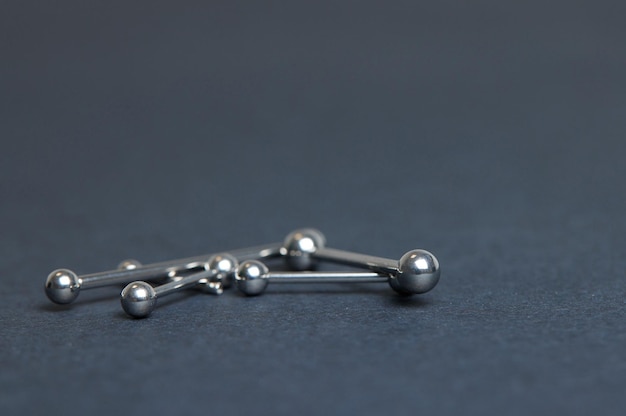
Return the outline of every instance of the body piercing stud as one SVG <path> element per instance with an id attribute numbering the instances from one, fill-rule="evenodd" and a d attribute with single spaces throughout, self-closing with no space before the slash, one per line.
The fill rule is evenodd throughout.
<path id="1" fill-rule="evenodd" d="M 262 294 L 270 282 L 284 283 L 288 282 L 293 283 L 356 283 L 387 282 L 388 278 L 379 274 L 372 272 L 270 272 L 266 265 L 259 261 L 254 260 L 250 260 L 241 264 L 237 270 L 235 279 L 238 289 L 245 294 L 249 296 L 254 296 Z"/>
<path id="2" fill-rule="evenodd" d="M 303 229 L 295 231 L 288 235 L 281 250 L 281 254 L 286 257 L 289 265 L 296 270 L 304 270 L 313 267 L 317 260 L 327 261 L 335 263 L 367 269 L 377 273 L 389 276 L 389 284 L 396 292 L 406 295 L 425 293 L 435 287 L 440 277 L 440 269 L 439 262 L 433 254 L 425 250 L 418 249 L 410 251 L 404 254 L 399 261 L 340 250 L 325 247 L 325 239 L 322 233 L 314 229 Z"/>
<path id="3" fill-rule="evenodd" d="M 51 301 L 60 304 L 68 304 L 74 301 L 82 289 L 89 289 L 118 284 L 125 284 L 131 281 L 141 279 L 152 279 L 164 277 L 176 272 L 200 267 L 213 255 L 198 256 L 150 264 L 134 268 L 130 268 L 125 265 L 123 270 L 114 270 L 88 274 L 80 276 L 68 269 L 58 269 L 54 271 L 47 277 L 44 288 L 46 294 Z M 241 261 L 249 259 L 275 257 L 280 256 L 281 243 L 275 243 L 230 251 L 229 253 Z"/>
<path id="4" fill-rule="evenodd" d="M 221 273 L 226 273 L 231 274 L 235 272 L 237 266 L 237 262 L 230 262 L 231 259 L 225 260 L 223 255 L 218 256 L 213 256 L 205 265 L 205 270 L 200 272 L 190 274 L 177 281 L 173 281 L 166 284 L 154 287 L 143 281 L 136 281 L 128 284 L 121 292 L 121 303 L 122 307 L 127 314 L 135 318 L 143 318 L 149 316 L 156 306 L 157 298 L 165 296 L 195 285 L 204 285 L 212 289 L 204 289 L 218 295 L 222 293 L 221 281 L 213 280 Z M 231 270 L 223 270 L 226 266 L 226 262 L 231 265 Z"/>

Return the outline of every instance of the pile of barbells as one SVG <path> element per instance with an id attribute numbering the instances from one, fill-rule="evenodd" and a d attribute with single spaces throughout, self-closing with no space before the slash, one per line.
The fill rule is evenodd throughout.
<path id="1" fill-rule="evenodd" d="M 205 255 L 145 265 L 135 260 L 124 260 L 115 270 L 79 276 L 67 269 L 54 270 L 46 279 L 45 292 L 49 299 L 58 304 L 68 304 L 74 301 L 82 290 L 112 285 L 128 283 L 121 293 L 121 306 L 128 315 L 135 318 L 146 318 L 153 311 L 159 298 L 187 288 L 195 288 L 208 293 L 219 295 L 234 282 L 237 288 L 248 297 L 262 294 L 270 283 L 290 282 L 309 283 L 313 282 L 344 283 L 386 282 L 399 294 L 405 296 L 427 292 L 436 286 L 440 277 L 440 266 L 435 256 L 426 250 L 416 249 L 405 253 L 399 261 L 340 250 L 326 247 L 326 240 L 323 234 L 315 229 L 307 228 L 294 231 L 288 235 L 283 243 L 275 243 L 217 254 Z M 313 271 L 318 261 L 323 261 L 355 267 L 367 271 L 328 272 Z M 283 257 L 291 271 L 271 272 L 261 260 L 266 260 Z M 154 286 L 142 280 L 153 281 Z M 155 283 L 164 280 L 162 284 Z"/>

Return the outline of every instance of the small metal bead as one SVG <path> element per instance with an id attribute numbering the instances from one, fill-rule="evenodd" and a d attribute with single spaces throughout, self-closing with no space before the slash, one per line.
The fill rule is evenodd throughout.
<path id="1" fill-rule="evenodd" d="M 235 279 L 236 284 L 239 290 L 246 295 L 251 296 L 255 296 L 261 294 L 266 288 L 268 284 L 267 274 L 269 273 L 269 269 L 262 262 L 254 260 L 250 260 L 243 263 L 238 267 Z"/>
<path id="2" fill-rule="evenodd" d="M 124 288 L 121 294 L 121 304 L 125 312 L 129 315 L 136 318 L 143 318 L 149 316 L 156 306 L 157 298 L 155 290 L 147 283 L 141 281 L 137 281 L 129 284 Z"/>
<path id="3" fill-rule="evenodd" d="M 427 292 L 436 286 L 440 277 L 440 267 L 437 259 L 433 254 L 425 250 L 418 249 L 410 251 L 403 255 L 399 261 L 398 273 L 390 278 L 390 286 L 400 294 L 421 294 Z"/>
<path id="4" fill-rule="evenodd" d="M 198 287 L 202 290 L 205 290 L 205 286 L 212 286 L 209 284 L 216 282 L 220 282 L 221 284 L 220 288 L 229 288 L 231 285 L 239 263 L 238 262 L 237 258 L 227 253 L 222 253 L 211 257 L 207 265 L 207 269 L 216 272 L 215 278 L 207 280 L 204 282 L 201 281 Z M 214 293 L 214 288 L 210 288 L 209 292 Z"/>
<path id="5" fill-rule="evenodd" d="M 74 301 L 80 292 L 81 282 L 77 275 L 69 269 L 57 269 L 48 275 L 45 284 L 45 292 L 50 300 L 58 304 L 68 304 Z"/>
<path id="6" fill-rule="evenodd" d="M 135 259 L 126 259 L 119 263 L 117 268 L 121 270 L 133 270 L 138 268 L 142 266 L 141 262 Z"/>
<path id="7" fill-rule="evenodd" d="M 286 257 L 287 264 L 294 270 L 307 270 L 312 269 L 317 262 L 313 256 L 316 250 L 325 246 L 326 240 L 323 234 L 318 230 L 311 228 L 306 228 L 292 232 L 287 236 L 281 249 L 281 255 Z"/>

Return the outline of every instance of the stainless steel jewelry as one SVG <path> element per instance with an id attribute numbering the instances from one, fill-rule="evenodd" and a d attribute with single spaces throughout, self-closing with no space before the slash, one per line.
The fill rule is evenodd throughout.
<path id="1" fill-rule="evenodd" d="M 199 272 L 193 273 L 178 280 L 154 287 L 143 281 L 137 281 L 129 283 L 121 292 L 121 303 L 122 307 L 127 314 L 136 318 L 143 318 L 149 316 L 156 306 L 157 299 L 192 286 L 205 286 L 204 291 L 210 292 L 218 295 L 222 294 L 222 280 L 215 279 L 221 275 L 231 275 L 235 273 L 238 264 L 234 256 L 227 254 L 219 254 L 212 257 L 204 266 L 205 270 Z"/>
<path id="2" fill-rule="evenodd" d="M 294 270 L 305 270 L 313 268 L 317 261 L 325 261 L 362 268 L 387 276 L 390 285 L 396 292 L 406 295 L 425 293 L 435 287 L 440 277 L 440 269 L 439 262 L 433 254 L 425 250 L 419 249 L 412 250 L 404 254 L 399 260 L 395 260 L 361 254 L 325 247 L 325 237 L 320 231 L 310 228 L 305 228 L 293 232 L 288 235 L 280 251 L 282 255 L 286 257 L 288 265 Z"/>

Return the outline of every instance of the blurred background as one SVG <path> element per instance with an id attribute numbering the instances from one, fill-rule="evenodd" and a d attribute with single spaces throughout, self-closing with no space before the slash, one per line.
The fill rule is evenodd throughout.
<path id="1" fill-rule="evenodd" d="M 0 398 L 12 414 L 45 409 L 53 413 L 84 411 L 96 402 L 100 411 L 164 411 L 295 412 L 433 411 L 454 414 L 553 412 L 620 414 L 626 382 L 624 319 L 626 131 L 626 6 L 621 2 L 402 2 L 243 2 L 5 2 L 0 7 L 0 227 L 3 371 Z M 78 307 L 63 310 L 49 305 L 40 286 L 53 268 L 70 267 L 81 273 L 110 269 L 125 257 L 156 261 L 281 240 L 287 232 L 304 225 L 322 229 L 333 247 L 396 258 L 411 248 L 423 247 L 437 254 L 444 271 L 439 288 L 409 306 L 394 301 L 387 289 L 340 290 L 268 294 L 254 303 L 228 293 L 218 303 L 195 296 L 172 302 L 147 321 L 131 321 L 120 315 L 117 300 L 85 293 Z M 78 393 L 73 407 L 58 402 L 68 387 Z M 152 395 L 164 389 L 182 399 L 174 401 Z M 206 322 L 206 307 L 225 315 Z M 236 319 L 238 313 L 255 315 L 254 320 Z M 191 351 L 180 359 L 179 343 Z"/>

